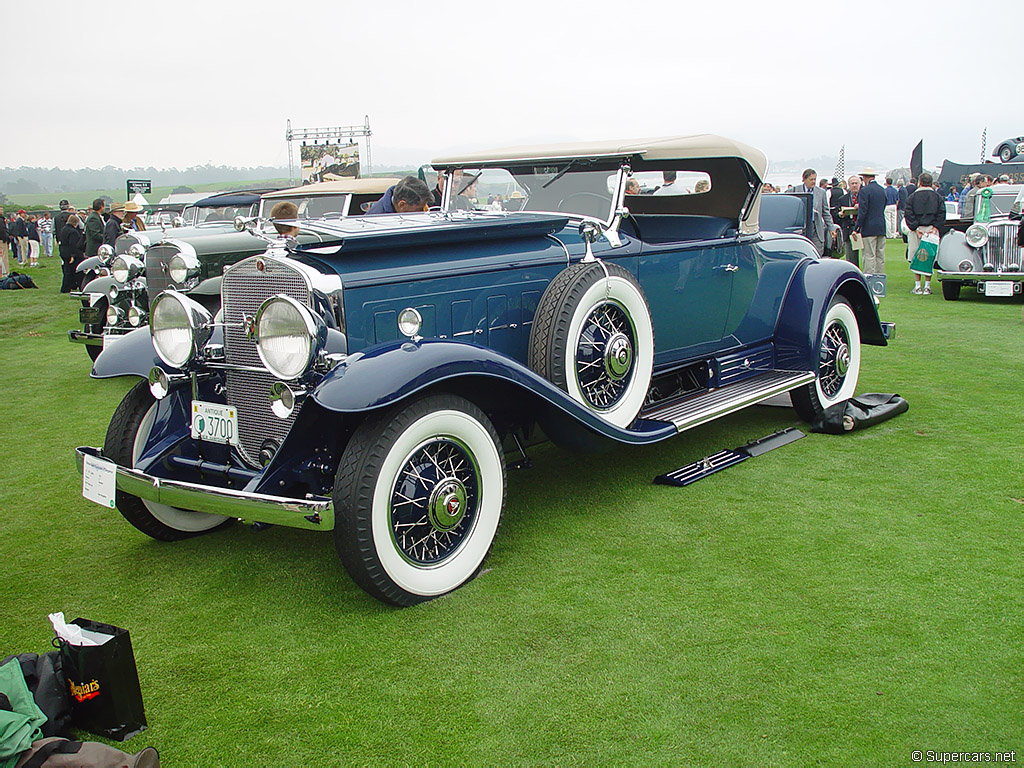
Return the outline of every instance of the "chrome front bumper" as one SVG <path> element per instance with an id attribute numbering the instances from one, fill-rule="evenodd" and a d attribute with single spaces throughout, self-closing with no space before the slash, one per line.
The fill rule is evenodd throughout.
<path id="1" fill-rule="evenodd" d="M 332 530 L 334 526 L 333 500 L 325 497 L 312 497 L 303 500 L 253 493 L 160 478 L 129 468 L 116 465 L 116 488 L 124 493 L 157 503 L 188 510 L 232 517 L 249 521 L 269 523 L 320 531 Z M 101 448 L 83 446 L 76 449 L 76 465 L 81 474 L 85 455 L 104 459 Z"/>
<path id="2" fill-rule="evenodd" d="M 936 268 L 935 273 L 939 280 L 952 280 L 977 282 L 1000 281 L 1024 281 L 1024 272 L 949 272 Z"/>
<path id="3" fill-rule="evenodd" d="M 103 335 L 90 333 L 84 331 L 72 329 L 68 331 L 69 341 L 76 343 L 80 343 L 92 346 L 103 346 Z"/>

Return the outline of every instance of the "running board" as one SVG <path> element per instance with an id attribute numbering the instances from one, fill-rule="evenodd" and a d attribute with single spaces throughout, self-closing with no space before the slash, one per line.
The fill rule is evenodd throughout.
<path id="1" fill-rule="evenodd" d="M 715 419 L 755 404 L 814 381 L 816 374 L 809 372 L 775 370 L 746 379 L 738 383 L 704 393 L 641 413 L 644 419 L 671 422 L 679 432 L 696 427 Z"/>

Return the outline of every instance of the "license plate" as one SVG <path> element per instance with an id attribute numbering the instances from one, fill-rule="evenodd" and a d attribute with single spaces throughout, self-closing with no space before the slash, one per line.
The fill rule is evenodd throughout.
<path id="1" fill-rule="evenodd" d="M 989 281 L 985 283 L 985 296 L 993 296 L 1012 297 L 1014 285 L 1011 281 Z"/>
<path id="2" fill-rule="evenodd" d="M 239 446 L 238 431 L 237 410 L 230 406 L 193 400 L 192 407 L 191 435 L 193 439 Z"/>
<path id="3" fill-rule="evenodd" d="M 80 322 L 84 325 L 92 325 L 103 324 L 105 321 L 105 313 L 101 307 L 81 307 L 79 311 L 80 313 Z"/>

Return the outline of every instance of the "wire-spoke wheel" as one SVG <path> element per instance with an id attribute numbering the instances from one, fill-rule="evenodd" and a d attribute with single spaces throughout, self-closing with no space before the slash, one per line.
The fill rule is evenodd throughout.
<path id="1" fill-rule="evenodd" d="M 431 395 L 393 408 L 363 422 L 352 436 L 339 464 L 334 490 L 336 548 L 347 571 L 358 585 L 377 598 L 396 605 L 410 605 L 451 592 L 477 575 L 492 545 L 500 523 L 505 497 L 505 466 L 499 438 L 486 415 L 469 400 L 450 394 Z"/>
<path id="2" fill-rule="evenodd" d="M 630 273 L 616 264 L 579 263 L 565 270 L 551 283 L 539 302 L 530 337 L 530 363 L 532 368 L 586 407 L 618 426 L 626 427 L 634 420 L 643 404 L 650 384 L 654 354 L 654 337 L 649 308 L 642 291 Z"/>
<path id="3" fill-rule="evenodd" d="M 859 375 L 861 352 L 860 334 L 855 315 L 849 302 L 838 296 L 830 306 L 823 321 L 819 348 L 818 365 L 815 381 L 792 392 L 791 399 L 800 417 L 809 422 L 819 419 L 826 409 L 853 396 Z"/>

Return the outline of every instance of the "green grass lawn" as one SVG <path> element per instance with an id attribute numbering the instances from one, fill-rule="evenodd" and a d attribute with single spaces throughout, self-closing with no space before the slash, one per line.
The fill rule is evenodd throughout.
<path id="1" fill-rule="evenodd" d="M 8 213 L 20 206 L 47 205 L 56 210 L 59 199 L 68 199 L 70 204 L 79 209 L 88 209 L 96 197 L 107 196 L 117 202 L 125 200 L 126 188 L 122 186 L 114 189 L 102 189 L 64 193 L 9 194 L 11 201 L 3 206 Z M 275 187 L 288 187 L 290 181 L 286 178 L 277 179 L 218 182 L 202 184 L 169 185 L 153 186 L 151 194 L 144 195 L 153 206 L 179 186 L 187 186 L 197 193 L 226 191 L 243 187 L 251 188 L 256 186 Z"/>
<path id="2" fill-rule="evenodd" d="M 865 431 L 842 436 L 813 435 L 682 489 L 651 485 L 655 475 L 798 422 L 791 409 L 753 408 L 654 446 L 582 458 L 546 445 L 531 451 L 535 469 L 510 473 L 506 517 L 484 575 L 448 597 L 409 609 L 386 608 L 352 585 L 336 557 L 331 536 L 276 527 L 257 533 L 241 526 L 172 545 L 150 540 L 117 515 L 82 498 L 72 450 L 79 444 L 101 445 L 109 418 L 131 380 L 91 381 L 87 354 L 65 334 L 77 324 L 77 302 L 57 293 L 61 274 L 54 258 L 32 273 L 42 290 L 0 293 L 0 654 L 49 649 L 52 610 L 130 629 L 150 726 L 126 747 L 157 746 L 167 766 L 333 765 L 338 764 L 910 765 L 912 750 L 1024 750 L 1024 571 L 1020 551 L 1024 514 L 1020 399 L 1024 359 L 1021 299 L 914 297 L 901 243 L 889 242 L 889 291 L 881 315 L 898 323 L 900 339 L 888 348 L 865 347 L 859 391 L 899 392 L 911 402 L 908 414 Z"/>

